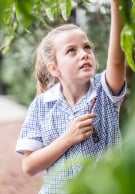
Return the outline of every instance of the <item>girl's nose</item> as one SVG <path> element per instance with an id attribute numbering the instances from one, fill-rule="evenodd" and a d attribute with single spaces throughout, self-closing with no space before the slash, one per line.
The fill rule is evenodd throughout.
<path id="1" fill-rule="evenodd" d="M 82 59 L 87 60 L 89 58 L 88 54 L 84 49 L 83 51 L 82 49 L 81 54 Z"/>

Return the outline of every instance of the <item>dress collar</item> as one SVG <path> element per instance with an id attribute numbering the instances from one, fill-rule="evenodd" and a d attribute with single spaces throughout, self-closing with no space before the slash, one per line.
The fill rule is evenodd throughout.
<path id="1" fill-rule="evenodd" d="M 62 98 L 63 96 L 61 92 L 61 85 L 62 84 L 58 83 L 55 85 L 50 89 L 44 93 L 44 101 L 45 103 L 48 102 L 54 101 Z M 92 77 L 90 80 L 91 85 L 90 83 L 90 86 L 89 91 L 87 93 L 88 95 L 87 102 L 92 100 L 97 94 L 94 84 L 94 80 Z"/>
<path id="2" fill-rule="evenodd" d="M 97 96 L 96 88 L 95 87 L 94 78 L 91 78 L 90 81 L 91 85 L 90 83 L 90 87 L 87 93 L 88 98 L 87 96 L 87 102 L 91 101 L 93 98 Z"/>
<path id="3" fill-rule="evenodd" d="M 61 91 L 61 87 L 60 83 L 58 83 L 55 85 L 50 89 L 44 93 L 44 101 L 45 103 L 48 102 L 54 101 L 60 99 L 62 95 Z"/>

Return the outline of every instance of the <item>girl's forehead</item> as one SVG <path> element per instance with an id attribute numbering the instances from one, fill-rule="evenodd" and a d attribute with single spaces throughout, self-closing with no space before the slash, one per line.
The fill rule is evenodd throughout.
<path id="1" fill-rule="evenodd" d="M 55 36 L 55 46 L 60 45 L 72 43 L 77 42 L 89 42 L 87 35 L 82 31 L 78 29 L 71 29 L 73 30 L 68 30 L 61 32 Z"/>

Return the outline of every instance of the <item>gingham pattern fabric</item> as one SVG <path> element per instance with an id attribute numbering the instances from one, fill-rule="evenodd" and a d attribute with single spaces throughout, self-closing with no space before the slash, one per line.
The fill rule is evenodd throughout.
<path id="1" fill-rule="evenodd" d="M 94 128 L 96 129 L 99 139 L 97 143 L 93 142 L 92 135 L 88 139 L 73 146 L 59 159 L 55 162 L 53 166 L 46 170 L 44 176 L 44 182 L 38 194 L 67 194 L 61 187 L 67 180 L 75 176 L 79 172 L 81 168 L 81 164 L 74 164 L 72 159 L 92 157 L 98 160 L 102 157 L 104 151 L 110 148 L 114 145 L 120 145 L 121 140 L 121 136 L 119 126 L 119 112 L 121 103 L 126 92 L 126 86 L 125 84 L 119 96 L 113 96 L 111 91 L 108 87 L 105 80 L 105 71 L 101 74 L 97 74 L 93 80 L 91 78 L 91 86 L 89 90 L 76 104 L 72 109 L 65 100 L 61 92 L 61 87 L 59 83 L 45 93 L 38 96 L 34 99 L 29 108 L 27 116 L 21 130 L 20 136 L 17 143 L 16 150 L 17 152 L 21 153 L 25 150 L 33 151 L 40 148 L 47 146 L 67 130 L 71 122 L 77 117 L 83 115 L 87 113 L 94 97 L 97 96 L 97 101 L 93 111 L 97 116 L 94 120 Z M 67 169 L 67 161 L 70 160 L 70 164 Z"/>

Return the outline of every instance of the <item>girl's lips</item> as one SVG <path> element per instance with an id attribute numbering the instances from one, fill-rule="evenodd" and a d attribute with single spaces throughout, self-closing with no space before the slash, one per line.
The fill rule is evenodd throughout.
<path id="1" fill-rule="evenodd" d="M 88 62 L 86 63 L 84 63 L 80 68 L 80 69 L 84 68 L 88 68 L 93 66 Z"/>

